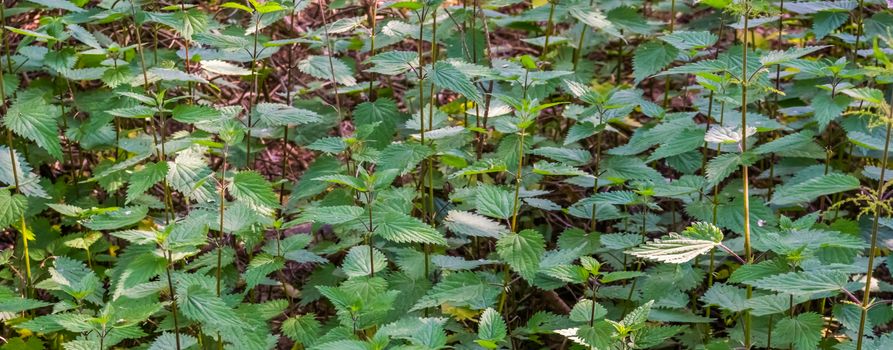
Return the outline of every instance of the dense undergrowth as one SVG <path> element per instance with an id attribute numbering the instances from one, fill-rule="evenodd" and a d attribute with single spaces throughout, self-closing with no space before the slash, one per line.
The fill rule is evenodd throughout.
<path id="1" fill-rule="evenodd" d="M 888 156 L 893 122 L 893 14 L 886 1 L 732 1 L 510 0 L 422 1 L 167 2 L 128 0 L 3 0 L 0 53 L 3 141 L 0 151 L 0 263 L 0 348 L 5 349 L 458 349 L 893 349 L 890 265 L 893 220 Z"/>

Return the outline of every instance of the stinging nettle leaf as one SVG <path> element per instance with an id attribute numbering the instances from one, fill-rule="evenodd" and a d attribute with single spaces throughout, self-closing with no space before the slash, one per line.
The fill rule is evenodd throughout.
<path id="1" fill-rule="evenodd" d="M 333 80 L 340 85 L 349 86 L 357 85 L 356 79 L 350 67 L 341 60 L 337 58 L 326 56 L 311 55 L 298 63 L 298 69 L 302 72 L 312 76 L 318 79 L 327 80 Z"/>
<path id="2" fill-rule="evenodd" d="M 485 237 L 498 238 L 509 232 L 506 226 L 481 215 L 475 214 L 470 212 L 455 210 L 450 210 L 444 220 L 444 222 L 447 228 L 452 231 L 461 234 L 476 237 Z"/>
<path id="3" fill-rule="evenodd" d="M 626 251 L 625 253 L 638 257 L 666 263 L 679 264 L 687 262 L 700 255 L 707 253 L 720 244 L 711 240 L 696 239 L 685 237 L 676 233 L 671 233 L 663 238 L 648 242 L 638 247 Z"/>
<path id="4" fill-rule="evenodd" d="M 342 264 L 342 269 L 348 277 L 354 277 L 367 276 L 382 271 L 387 267 L 388 261 L 384 254 L 377 249 L 364 245 L 351 247 Z"/>
<path id="5" fill-rule="evenodd" d="M 767 277 L 754 281 L 744 281 L 748 284 L 758 288 L 765 289 L 777 292 L 798 295 L 809 295 L 818 293 L 838 291 L 843 288 L 847 283 L 848 275 L 842 272 L 828 270 L 830 271 L 791 272 Z"/>
<path id="6" fill-rule="evenodd" d="M 836 173 L 824 175 L 800 182 L 792 184 L 787 184 L 778 187 L 769 204 L 784 206 L 811 201 L 821 196 L 826 195 L 853 190 L 859 188 L 859 180 L 852 176 Z"/>
<path id="7" fill-rule="evenodd" d="M 507 262 L 509 266 L 526 280 L 532 281 L 539 269 L 540 259 L 545 251 L 545 242 L 543 236 L 538 232 L 534 230 L 524 230 L 516 234 L 509 234 L 505 235 L 498 240 L 496 245 L 496 249 L 501 259 Z"/>

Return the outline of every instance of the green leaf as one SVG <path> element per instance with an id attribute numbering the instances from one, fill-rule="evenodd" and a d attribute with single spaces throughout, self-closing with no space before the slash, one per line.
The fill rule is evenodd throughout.
<path id="1" fill-rule="evenodd" d="M 28 94 L 30 95 L 20 95 L 9 108 L 3 120 L 3 125 L 19 135 L 33 141 L 55 158 L 59 160 L 63 159 L 61 144 L 58 135 L 59 131 L 58 120 L 61 115 L 61 109 L 57 106 L 49 104 L 39 95 Z"/>
<path id="2" fill-rule="evenodd" d="M 135 200 L 146 191 L 162 180 L 168 172 L 168 166 L 166 162 L 162 163 L 148 163 L 141 169 L 132 174 L 129 182 L 126 197 L 126 203 L 129 203 Z"/>
<path id="3" fill-rule="evenodd" d="M 247 328 L 248 326 L 242 318 L 219 297 L 213 293 L 197 285 L 192 285 L 184 289 L 178 289 L 176 297 L 180 310 L 186 318 L 217 328 L 229 327 L 238 328 Z"/>
<path id="4" fill-rule="evenodd" d="M 820 93 L 813 98 L 811 105 L 814 111 L 814 117 L 818 123 L 820 132 L 822 131 L 833 121 L 840 117 L 852 100 L 847 95 L 839 94 L 832 98 L 830 93 Z"/>
<path id="5" fill-rule="evenodd" d="M 573 166 L 556 163 L 552 163 L 545 161 L 540 161 L 534 164 L 533 172 L 536 174 L 551 176 L 586 176 L 590 174 Z"/>
<path id="6" fill-rule="evenodd" d="M 711 187 L 717 185 L 741 167 L 743 159 L 747 159 L 747 154 L 729 153 L 725 153 L 712 158 L 708 162 L 706 168 L 707 173 L 706 177 L 708 181 L 707 185 Z"/>
<path id="7" fill-rule="evenodd" d="M 177 341 L 178 337 L 173 333 L 169 332 L 164 332 L 156 338 L 150 345 L 149 350 L 170 350 L 177 349 Z M 196 338 L 187 334 L 179 334 L 179 349 L 188 349 L 198 343 Z"/>
<path id="8" fill-rule="evenodd" d="M 651 300 L 646 303 L 640 306 L 629 313 L 621 320 L 621 323 L 628 328 L 634 328 L 642 325 L 646 322 L 651 311 L 652 305 L 654 304 L 654 300 Z"/>
<path id="9" fill-rule="evenodd" d="M 442 280 L 433 287 L 412 307 L 411 311 L 420 310 L 426 308 L 439 306 L 443 304 L 447 304 L 454 307 L 468 307 L 477 310 L 485 309 L 493 305 L 500 293 L 500 289 L 478 275 L 469 271 L 462 271 L 449 274 L 444 276 Z"/>
<path id="10" fill-rule="evenodd" d="M 434 154 L 434 150 L 430 147 L 422 144 L 393 143 L 384 148 L 381 153 L 377 165 L 377 169 L 385 170 L 386 169 L 395 169 L 399 171 L 400 175 L 404 175 L 414 170 L 421 161 Z"/>
<path id="11" fill-rule="evenodd" d="M 698 127 L 694 128 L 686 128 L 681 131 L 672 139 L 661 144 L 645 162 L 648 162 L 678 155 L 697 149 L 703 145 L 703 141 L 705 136 L 705 131 L 701 128 Z"/>
<path id="12" fill-rule="evenodd" d="M 746 289 L 722 283 L 715 284 L 701 296 L 700 301 L 707 305 L 714 305 L 728 311 L 737 312 L 743 311 L 749 308 L 747 301 Z"/>
<path id="13" fill-rule="evenodd" d="M 605 317 L 607 314 L 607 310 L 602 305 L 595 303 L 590 299 L 580 299 L 573 307 L 569 316 L 572 322 L 587 323 L 595 321 Z"/>
<path id="14" fill-rule="evenodd" d="M 790 134 L 758 146 L 754 151 L 755 154 L 761 154 L 775 153 L 780 156 L 787 157 L 797 157 L 819 159 L 824 159 L 827 155 L 825 150 L 813 140 L 814 135 L 813 131 L 805 130 L 797 133 Z"/>
<path id="15" fill-rule="evenodd" d="M 782 293 L 797 295 L 810 295 L 818 293 L 838 291 L 846 285 L 847 281 L 847 274 L 842 272 L 830 270 L 825 271 L 791 272 L 767 277 L 754 281 L 747 281 L 743 282 L 756 287 Z"/>
<path id="16" fill-rule="evenodd" d="M 498 238 L 508 233 L 509 229 L 505 226 L 484 216 L 465 211 L 451 210 L 444 220 L 446 227 L 453 232 L 474 237 L 485 237 Z"/>
<path id="17" fill-rule="evenodd" d="M 758 280 L 762 278 L 784 273 L 789 271 L 788 263 L 781 259 L 773 259 L 771 260 L 767 260 L 756 263 L 743 265 L 734 271 L 729 278 L 728 282 L 733 283 L 739 283 Z"/>
<path id="18" fill-rule="evenodd" d="M 686 228 L 680 235 L 692 239 L 707 240 L 718 244 L 723 241 L 724 236 L 720 228 L 710 223 L 704 222 L 695 222 Z"/>
<path id="19" fill-rule="evenodd" d="M 78 300 L 82 300 L 86 298 L 94 302 L 101 300 L 97 295 L 101 295 L 103 291 L 102 283 L 95 273 L 82 262 L 63 256 L 56 256 L 53 267 L 49 268 L 50 279 L 38 283 L 35 287 L 54 290 L 61 290 Z"/>
<path id="20" fill-rule="evenodd" d="M 390 241 L 400 243 L 423 243 L 439 245 L 446 245 L 446 241 L 440 232 L 428 225 L 413 217 L 400 213 L 392 212 L 388 212 L 383 215 L 379 216 L 378 220 L 374 221 L 375 229 L 374 233 L 383 238 Z"/>
<path id="21" fill-rule="evenodd" d="M 478 328 L 478 343 L 488 348 L 496 348 L 498 343 L 504 341 L 507 335 L 507 329 L 506 324 L 501 315 L 497 311 L 492 308 L 487 308 L 481 316 Z"/>
<path id="22" fill-rule="evenodd" d="M 172 118 L 180 122 L 190 124 L 206 122 L 218 120 L 222 118 L 222 113 L 215 109 L 207 106 L 182 104 L 175 107 L 172 113 Z"/>
<path id="23" fill-rule="evenodd" d="M 272 188 L 272 185 L 261 175 L 254 171 L 241 171 L 234 175 L 230 184 L 228 184 L 228 190 L 236 199 L 246 202 L 249 206 L 266 210 L 278 207 L 279 205 L 277 197 Z"/>
<path id="24" fill-rule="evenodd" d="M 718 36 L 708 31 L 675 31 L 671 33 L 660 37 L 659 39 L 681 50 L 701 49 L 713 46 L 718 39 Z"/>
<path id="25" fill-rule="evenodd" d="M 828 47 L 829 46 L 811 46 L 809 47 L 792 47 L 785 51 L 777 50 L 768 52 L 760 56 L 759 60 L 762 66 L 765 67 L 785 63 L 810 54 Z"/>
<path id="26" fill-rule="evenodd" d="M 342 269 L 348 277 L 354 277 L 367 276 L 386 269 L 388 261 L 384 254 L 377 249 L 364 245 L 351 247 L 342 264 Z M 370 259 L 370 252 L 372 256 Z"/>
<path id="27" fill-rule="evenodd" d="M 6 229 L 11 225 L 20 223 L 27 207 L 27 198 L 20 194 L 12 194 L 8 189 L 0 189 L 0 229 Z"/>
<path id="28" fill-rule="evenodd" d="M 137 206 L 133 207 L 128 207 L 120 208 L 94 215 L 81 222 L 86 227 L 93 230 L 112 230 L 121 228 L 135 224 L 142 220 L 148 214 L 148 208 L 143 206 Z"/>
<path id="29" fill-rule="evenodd" d="M 833 173 L 816 177 L 800 182 L 777 187 L 772 199 L 769 204 L 783 206 L 806 202 L 809 202 L 821 196 L 848 191 L 859 188 L 859 180 L 852 176 L 837 173 Z"/>
<path id="30" fill-rule="evenodd" d="M 809 350 L 816 349 L 822 338 L 824 323 L 823 317 L 817 313 L 813 312 L 799 313 L 795 318 L 786 318 L 779 321 L 776 329 L 779 335 L 779 340 L 782 344 L 791 343 L 794 350 Z"/>
<path id="31" fill-rule="evenodd" d="M 640 329 L 632 334 L 632 342 L 634 347 L 640 349 L 644 349 L 656 347 L 660 345 L 670 338 L 686 329 L 686 326 L 647 326 Z"/>
<path id="32" fill-rule="evenodd" d="M 876 106 L 881 106 L 885 105 L 885 99 L 884 94 L 882 91 L 875 88 L 869 88 L 855 88 L 845 89 L 840 92 L 844 94 L 853 98 L 857 100 L 868 102 Z"/>
<path id="33" fill-rule="evenodd" d="M 297 108 L 285 104 L 264 102 L 256 104 L 254 112 L 258 115 L 259 120 L 271 126 L 291 126 L 315 123 L 321 121 L 322 117 L 317 113 L 309 110 Z"/>
<path id="34" fill-rule="evenodd" d="M 0 146 L 0 183 L 4 183 L 10 186 L 14 186 L 18 182 L 20 192 L 26 196 L 31 197 L 50 198 L 50 196 L 40 185 L 40 176 L 30 171 L 31 167 L 20 152 L 14 151 L 10 154 L 9 148 L 5 146 Z M 15 155 L 15 165 L 13 165 L 13 157 L 10 155 Z M 13 166 L 16 170 L 15 174 L 12 172 Z"/>
<path id="35" fill-rule="evenodd" d="M 440 61 L 435 64 L 430 73 L 430 80 L 437 86 L 446 89 L 454 91 L 478 103 L 483 103 L 481 95 L 477 88 L 465 74 L 460 71 L 455 67 L 447 62 Z"/>
<path id="36" fill-rule="evenodd" d="M 366 192 L 369 190 L 366 186 L 366 183 L 361 179 L 356 177 L 340 174 L 333 174 L 331 175 L 327 175 L 315 178 L 314 180 L 321 181 L 338 184 L 342 185 L 347 186 L 355 190 L 362 192 Z"/>
<path id="37" fill-rule="evenodd" d="M 398 75 L 406 72 L 418 66 L 418 53 L 413 51 L 398 51 L 389 51 L 377 54 L 364 62 L 367 64 L 372 64 L 373 67 L 368 68 L 364 71 L 387 75 Z"/>
<path id="38" fill-rule="evenodd" d="M 213 173 L 207 164 L 200 148 L 190 148 L 179 153 L 174 161 L 168 161 L 168 173 L 166 176 L 167 183 L 173 189 L 196 201 L 203 202 L 213 201 L 217 199 L 216 187 L 216 181 L 213 181 Z"/>
<path id="39" fill-rule="evenodd" d="M 668 236 L 648 242 L 638 247 L 626 251 L 625 253 L 638 257 L 666 263 L 681 264 L 689 261 L 700 255 L 707 253 L 720 244 L 711 240 L 695 239 L 682 236 L 676 233 L 671 232 Z"/>
<path id="40" fill-rule="evenodd" d="M 393 136 L 396 131 L 400 115 L 396 102 L 388 98 L 379 98 L 371 102 L 363 102 L 357 105 L 353 111 L 354 121 L 357 126 L 366 126 L 372 128 L 372 132 L 366 137 L 368 144 L 374 148 L 378 149 L 382 149 L 391 144 Z"/>
<path id="41" fill-rule="evenodd" d="M 540 258 L 545 251 L 545 242 L 543 236 L 538 232 L 534 230 L 524 230 L 516 234 L 509 234 L 505 235 L 498 240 L 496 246 L 497 252 L 502 260 L 509 264 L 510 267 L 527 281 L 533 281 L 539 269 Z"/>
<path id="42" fill-rule="evenodd" d="M 848 20 L 850 16 L 850 13 L 845 11 L 820 11 L 813 16 L 813 31 L 815 34 L 815 40 L 820 40 L 838 28 Z"/>
<path id="43" fill-rule="evenodd" d="M 475 198 L 475 209 L 481 214 L 499 219 L 509 219 L 513 214 L 514 199 L 511 192 L 502 189 L 492 185 L 481 185 L 477 187 Z"/>
<path id="44" fill-rule="evenodd" d="M 320 334 L 322 326 L 314 313 L 308 313 L 302 315 L 291 317 L 282 322 L 280 329 L 285 336 L 294 341 L 308 347 L 314 343 Z"/>
<path id="45" fill-rule="evenodd" d="M 299 219 L 302 222 L 315 222 L 332 225 L 345 223 L 363 217 L 365 210 L 361 207 L 349 205 L 342 206 L 309 207 L 305 207 Z"/>
<path id="46" fill-rule="evenodd" d="M 436 266 L 444 270 L 454 271 L 471 270 L 481 266 L 496 263 L 496 261 L 480 259 L 476 260 L 466 260 L 462 257 L 445 255 L 435 255 L 431 257 L 431 262 Z"/>
<path id="47" fill-rule="evenodd" d="M 255 256 L 250 262 L 246 270 L 243 274 L 243 277 L 246 283 L 246 287 L 250 289 L 254 288 L 264 282 L 266 278 L 266 276 L 273 272 L 278 271 L 285 267 L 285 262 L 283 258 L 278 256 L 273 256 L 269 254 L 262 253 Z"/>
<path id="48" fill-rule="evenodd" d="M 638 180 L 654 180 L 663 178 L 657 171 L 650 167 L 643 161 L 639 158 L 635 157 L 627 157 L 613 156 L 604 158 L 602 165 L 602 169 L 604 169 L 603 178 L 610 179 L 615 181 Z"/>
<path id="49" fill-rule="evenodd" d="M 202 220 L 191 218 L 185 220 L 176 222 L 170 227 L 170 231 L 165 238 L 164 244 L 168 249 L 187 248 L 194 248 L 206 244 L 207 240 L 208 224 Z"/>
<path id="50" fill-rule="evenodd" d="M 298 63 L 298 69 L 302 72 L 312 76 L 316 78 L 329 81 L 333 80 L 339 84 L 346 86 L 352 86 L 357 84 L 354 74 L 348 65 L 341 60 L 337 58 L 326 56 L 311 55 Z"/>
<path id="51" fill-rule="evenodd" d="M 77 13 L 86 11 L 73 3 L 67 0 L 28 0 L 28 2 L 36 3 L 52 9 L 61 9 Z"/>
<path id="52" fill-rule="evenodd" d="M 677 48 L 667 43 L 655 41 L 650 41 L 638 46 L 634 53 L 633 62 L 634 77 L 637 83 L 658 72 L 676 59 L 679 53 Z"/>
<path id="53" fill-rule="evenodd" d="M 610 322 L 604 320 L 593 323 L 593 326 L 585 325 L 578 328 L 561 329 L 554 331 L 566 337 L 573 341 L 588 348 L 597 349 L 611 349 L 615 342 L 615 328 Z"/>
<path id="54" fill-rule="evenodd" d="M 559 162 L 575 166 L 582 166 L 588 164 L 591 160 L 591 154 L 587 151 L 582 149 L 555 147 L 540 147 L 529 152 L 535 155 L 547 157 Z"/>
<path id="55" fill-rule="evenodd" d="M 244 68 L 234 64 L 225 61 L 219 60 L 201 60 L 201 67 L 202 69 L 212 73 L 221 75 L 240 76 L 246 76 L 252 74 L 250 70 Z"/>

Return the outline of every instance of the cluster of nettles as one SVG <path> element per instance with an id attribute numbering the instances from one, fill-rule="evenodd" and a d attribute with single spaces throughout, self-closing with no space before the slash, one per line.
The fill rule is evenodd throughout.
<path id="1" fill-rule="evenodd" d="M 0 3 L 0 53 L 3 141 L 0 147 L 0 321 L 0 349 L 317 349 L 321 350 L 464 349 L 893 349 L 889 239 L 893 226 L 888 156 L 893 122 L 893 14 L 884 1 L 597 1 L 591 0 L 259 1 L 29 0 Z"/>

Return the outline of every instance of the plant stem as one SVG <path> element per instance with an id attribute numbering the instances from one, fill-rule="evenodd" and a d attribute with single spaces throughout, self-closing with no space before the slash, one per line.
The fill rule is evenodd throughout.
<path id="1" fill-rule="evenodd" d="M 518 232 L 517 219 L 520 209 L 520 193 L 521 185 L 524 154 L 524 138 L 525 134 L 524 130 L 519 131 L 518 162 L 518 167 L 515 173 L 515 186 L 511 227 L 512 231 L 516 233 Z"/>
<path id="2" fill-rule="evenodd" d="M 663 108 L 666 109 L 669 107 L 670 97 L 669 99 L 670 85 L 670 74 L 665 77 L 664 95 L 663 104 Z M 676 0 L 671 0 L 671 7 L 670 12 L 671 12 L 669 28 L 669 32 L 671 35 L 674 31 L 676 13 L 675 8 Z"/>
<path id="3" fill-rule="evenodd" d="M 375 34 L 377 23 L 377 10 L 376 6 L 378 1 L 373 0 L 369 1 L 368 10 L 368 20 L 370 24 L 370 52 L 369 57 L 374 57 L 376 48 L 375 45 Z M 371 101 L 374 100 L 374 91 L 373 87 L 376 75 L 373 72 L 370 77 L 367 96 L 367 101 Z"/>
<path id="4" fill-rule="evenodd" d="M 554 19 L 554 15 L 556 4 L 559 0 L 549 0 L 550 5 L 550 9 L 548 18 L 547 25 L 545 32 L 545 37 L 543 46 L 540 57 L 541 60 L 544 60 L 546 55 L 548 52 L 548 48 L 551 34 L 554 28 L 553 19 Z"/>
<path id="5" fill-rule="evenodd" d="M 874 213 L 871 235 L 865 286 L 863 292 L 861 307 L 862 307 L 859 324 L 856 348 L 858 350 L 862 350 L 863 339 L 865 332 L 865 326 L 868 315 L 868 308 L 871 301 L 871 289 L 874 271 L 874 262 L 876 254 L 879 227 L 880 211 Z M 886 127 L 884 149 L 882 154 L 880 170 L 880 176 L 877 188 L 877 196 L 881 196 L 885 182 L 885 175 L 888 162 L 889 148 L 889 144 L 891 140 L 891 128 L 893 128 L 893 103 L 889 108 L 888 120 L 885 121 Z M 891 93 L 891 100 L 893 100 L 893 93 Z"/>
<path id="6" fill-rule="evenodd" d="M 223 149 L 222 162 L 220 173 L 218 200 L 219 200 L 218 212 L 219 216 L 219 224 L 218 237 L 219 245 L 217 249 L 216 287 L 217 296 L 221 296 L 222 264 L 222 250 L 224 243 L 224 225 L 225 203 L 225 192 L 226 184 L 225 175 L 227 164 L 228 144 L 225 144 Z"/>
<path id="7" fill-rule="evenodd" d="M 744 0 L 744 16 L 742 62 L 742 71 L 741 84 L 742 88 L 741 107 L 741 129 L 743 134 L 746 135 L 747 125 L 747 90 L 748 86 L 747 63 L 748 40 L 747 38 L 749 10 L 749 2 Z M 744 246 L 746 263 L 750 264 L 753 260 L 751 249 L 750 224 L 749 195 L 749 185 L 748 166 L 742 163 L 743 219 Z M 751 330 L 752 324 L 749 310 L 744 310 L 744 345 L 745 349 L 750 349 L 752 344 L 751 335 Z M 747 150 L 746 137 L 741 137 L 741 153 L 744 154 Z M 752 295 L 752 288 L 749 284 L 746 289 L 746 298 L 750 299 Z"/>
<path id="8" fill-rule="evenodd" d="M 601 148 L 602 131 L 596 134 L 596 138 L 595 143 L 596 143 L 595 160 L 593 168 L 593 173 L 594 177 L 593 184 L 593 190 L 592 192 L 594 197 L 598 192 L 598 182 L 600 174 Z M 597 204 L 593 201 L 591 212 L 590 223 L 590 231 L 594 233 L 597 231 Z"/>
<path id="9" fill-rule="evenodd" d="M 418 108 L 420 128 L 420 144 L 425 145 L 426 126 L 424 112 L 425 112 L 424 99 L 424 61 L 423 38 L 424 20 L 426 16 L 427 7 L 417 12 L 419 25 L 419 30 L 417 43 L 418 59 L 418 69 L 417 73 L 418 81 Z M 421 199 L 421 204 L 422 218 L 428 221 L 428 204 L 424 187 L 426 175 L 426 167 L 427 163 L 423 162 L 419 171 L 419 183 L 422 184 Z"/>
<path id="10" fill-rule="evenodd" d="M 323 4 L 323 0 L 318 0 L 320 15 L 323 22 L 323 27 L 325 38 L 325 43 L 327 48 L 328 54 L 327 56 L 331 75 L 332 91 L 334 96 L 337 113 L 340 118 L 342 115 L 340 99 L 338 92 L 338 84 L 336 80 L 333 57 L 334 53 L 328 30 L 328 22 L 326 12 Z"/>
<path id="11" fill-rule="evenodd" d="M 857 25 L 857 33 L 856 33 L 852 59 L 854 64 L 858 56 L 857 50 L 859 50 L 861 37 L 863 33 L 863 22 L 864 13 L 863 15 L 864 8 L 863 4 L 864 0 L 859 0 L 856 13 Z"/>
<path id="12" fill-rule="evenodd" d="M 251 143 L 252 114 L 252 109 L 257 105 L 258 95 L 258 79 L 257 68 L 258 40 L 259 24 L 263 16 L 261 13 L 256 13 L 257 17 L 253 35 L 253 48 L 251 61 L 252 91 L 251 105 L 249 106 L 247 118 L 246 145 L 246 167 L 253 168 L 251 161 Z M 291 103 L 289 100 L 288 102 L 289 106 Z M 332 69 L 333 73 L 334 75 L 334 69 Z"/>
<path id="13" fill-rule="evenodd" d="M 435 225 L 436 212 L 433 190 L 433 174 L 434 170 L 432 157 L 428 157 L 427 162 L 427 172 L 426 170 L 428 185 L 428 206 L 430 211 L 428 220 L 431 225 Z M 437 27 L 437 8 L 435 8 L 432 13 L 432 45 L 430 50 L 431 60 L 431 66 L 434 67 L 438 60 Z M 434 106 L 436 102 L 435 97 L 435 87 L 433 82 L 432 82 L 429 89 L 430 99 L 428 107 L 428 128 L 433 130 L 433 122 Z M 428 251 L 429 250 L 425 249 L 426 260 L 427 262 Z"/>
<path id="14" fill-rule="evenodd" d="M 175 339 L 176 349 L 180 350 L 181 348 L 179 325 L 177 313 L 178 313 L 178 308 L 175 294 L 175 290 L 173 284 L 171 276 L 171 265 L 173 264 L 172 259 L 171 252 L 167 250 L 166 255 L 167 260 L 166 269 L 166 275 L 168 287 L 170 291 L 171 295 L 171 303 L 172 317 L 174 325 L 175 333 Z"/>
<path id="15" fill-rule="evenodd" d="M 25 297 L 29 297 L 33 295 L 31 267 L 30 264 L 30 251 L 28 243 L 28 232 L 27 225 L 23 213 L 19 217 L 20 225 L 19 229 L 23 244 L 23 257 L 25 265 Z M 18 161 L 14 149 L 14 138 L 11 129 L 7 128 L 6 133 L 7 144 L 16 193 L 21 194 L 20 182 L 18 175 Z M 7 67 L 10 71 L 9 74 L 14 74 L 11 58 L 9 44 L 6 34 L 7 30 L 4 29 L 0 31 L 0 42 L 2 42 L 4 54 L 7 58 Z M 0 107 L 5 108 L 6 104 L 5 85 L 3 78 L 3 69 L 0 69 Z M 5 27 L 6 23 L 5 18 L 5 5 L 0 4 L 0 27 Z"/>
<path id="16" fill-rule="evenodd" d="M 574 50 L 572 61 L 573 67 L 572 71 L 576 71 L 578 66 L 579 60 L 582 52 L 584 40 L 588 29 L 585 23 L 582 26 L 576 48 Z M 589 0 L 589 8 L 592 8 L 594 4 L 594 0 Z"/>

